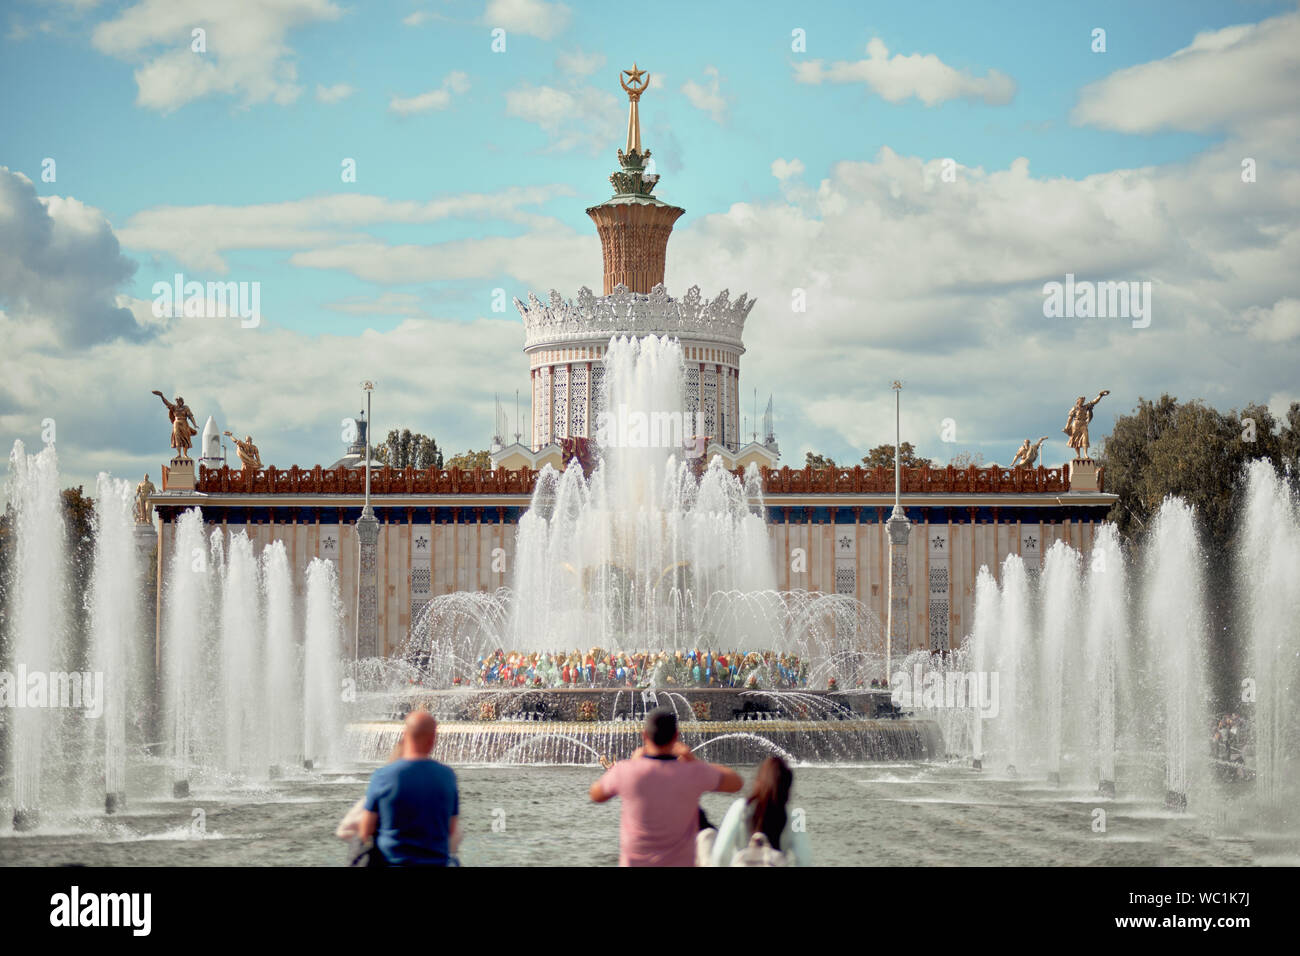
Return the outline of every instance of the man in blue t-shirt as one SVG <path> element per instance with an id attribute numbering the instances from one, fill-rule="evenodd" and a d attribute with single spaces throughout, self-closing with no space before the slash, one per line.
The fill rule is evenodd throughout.
<path id="1" fill-rule="evenodd" d="M 437 721 L 426 711 L 414 711 L 406 717 L 402 749 L 402 758 L 376 770 L 371 777 L 364 800 L 364 814 L 357 831 L 363 839 L 374 836 L 377 848 L 389 865 L 426 865 L 445 866 L 451 863 L 460 841 L 458 822 L 459 804 L 456 777 L 451 768 L 430 758 L 437 736 Z"/>

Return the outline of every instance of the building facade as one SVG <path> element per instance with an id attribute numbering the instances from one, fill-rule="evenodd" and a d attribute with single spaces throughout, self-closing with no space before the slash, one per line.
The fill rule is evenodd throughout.
<path id="1" fill-rule="evenodd" d="M 346 634 L 353 633 L 362 606 L 368 646 L 384 656 L 399 652 L 422 612 L 435 597 L 458 591 L 494 591 L 511 583 L 517 522 L 529 506 L 539 467 L 563 467 L 563 450 L 596 437 L 606 347 L 613 336 L 672 336 L 683 349 L 683 409 L 712 439 L 705 452 L 741 474 L 750 463 L 762 468 L 761 499 L 750 502 L 765 514 L 779 587 L 853 596 L 885 623 L 892 607 L 906 618 L 893 632 L 906 635 L 907 649 L 953 647 L 972 628 L 976 574 L 983 565 L 999 573 L 1003 560 L 1016 553 L 1035 574 L 1042 553 L 1059 539 L 1086 552 L 1116 496 L 1105 494 L 1096 465 L 1077 461 L 1072 468 L 905 468 L 899 502 L 912 528 L 892 557 L 886 524 L 894 505 L 894 472 L 883 469 L 775 469 L 779 451 L 768 426 L 762 440 L 744 444 L 740 424 L 742 335 L 754 301 L 725 291 L 707 300 L 696 286 L 674 299 L 663 286 L 666 249 L 673 225 L 684 211 L 651 195 L 659 178 L 649 171 L 650 152 L 641 148 L 637 109 L 644 71 L 627 71 L 630 106 L 626 149 L 618 151 L 620 169 L 610 177 L 615 196 L 587 210 L 601 236 L 604 270 L 603 295 L 584 288 L 575 299 L 515 300 L 523 321 L 532 410 L 529 442 L 493 448 L 491 471 L 375 469 L 370 501 L 379 524 L 376 551 L 362 551 L 357 529 L 365 490 L 364 432 L 333 467 L 240 470 L 187 463 L 188 472 L 164 468 L 163 490 L 150 499 L 160 528 L 158 555 L 159 608 L 165 600 L 163 573 L 174 549 L 176 521 L 187 508 L 201 508 L 205 522 L 232 534 L 245 530 L 258 548 L 283 540 L 300 587 L 308 564 L 315 558 L 337 561 Z M 890 602 L 890 562 L 909 573 Z"/>
<path id="2" fill-rule="evenodd" d="M 1086 553 L 1116 497 L 1099 489 L 1071 489 L 1069 469 L 1057 468 L 904 469 L 902 506 L 913 525 L 908 543 L 907 631 L 910 649 L 955 647 L 972 628 L 976 574 L 986 565 L 998 576 L 1007 555 L 1019 554 L 1033 577 L 1046 550 L 1059 539 Z M 536 471 L 380 470 L 372 473 L 372 503 L 380 524 L 378 574 L 378 651 L 391 656 L 404 646 L 412 623 L 434 597 L 458 591 L 491 591 L 509 585 L 514 564 L 516 523 L 529 504 Z M 199 507 L 207 524 L 230 533 L 247 532 L 257 551 L 274 540 L 283 541 L 300 587 L 308 564 L 316 557 L 337 561 L 347 634 L 355 629 L 360 550 L 355 525 L 363 507 L 364 469 L 317 468 L 268 469 L 249 475 L 231 468 L 200 469 L 195 490 L 164 490 L 152 498 L 159 527 L 159 607 L 163 599 L 163 571 L 173 551 L 175 522 L 186 508 Z M 774 469 L 763 473 L 762 502 L 779 587 L 853 595 L 884 622 L 888 613 L 889 542 L 885 524 L 893 506 L 893 473 L 887 469 Z"/>

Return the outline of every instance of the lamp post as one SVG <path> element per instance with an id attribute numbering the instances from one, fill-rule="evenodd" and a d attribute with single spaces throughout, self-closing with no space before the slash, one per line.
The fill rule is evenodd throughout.
<path id="1" fill-rule="evenodd" d="M 371 395 L 375 384 L 367 380 L 361 386 L 366 394 L 366 423 L 363 447 L 365 474 L 365 487 L 363 511 L 356 524 L 359 545 L 358 562 L 356 624 L 354 639 L 354 663 L 360 659 L 362 649 L 367 650 L 367 656 L 374 656 L 377 652 L 375 628 L 377 613 L 377 546 L 379 534 L 379 523 L 373 512 L 370 499 L 371 477 L 370 445 L 371 409 Z"/>
<path id="2" fill-rule="evenodd" d="M 895 380 L 891 385 L 896 397 L 895 488 L 895 502 L 891 515 L 886 524 L 890 539 L 890 562 L 888 592 L 888 617 L 886 641 L 886 680 L 892 685 L 892 650 L 896 639 L 905 649 L 907 645 L 909 605 L 907 555 L 906 551 L 910 529 L 910 524 L 901 505 L 901 381 Z"/>

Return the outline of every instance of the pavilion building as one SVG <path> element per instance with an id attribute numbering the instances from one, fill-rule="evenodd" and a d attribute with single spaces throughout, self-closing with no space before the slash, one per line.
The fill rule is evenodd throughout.
<path id="1" fill-rule="evenodd" d="M 679 339 L 685 356 L 683 410 L 700 413 L 712 441 L 706 451 L 736 470 L 753 463 L 762 469 L 762 500 L 779 587 L 850 595 L 865 603 L 883 623 L 888 616 L 891 549 L 887 523 L 895 502 L 892 469 L 775 467 L 779 453 L 771 433 L 744 445 L 740 421 L 742 334 L 754 303 L 743 294 L 733 301 L 726 291 L 705 300 L 696 287 L 673 299 L 663 287 L 667 242 L 682 210 L 652 195 L 658 178 L 648 171 L 649 150 L 642 151 L 636 105 L 644 86 L 634 68 L 630 87 L 629 133 L 609 199 L 588 209 L 602 241 L 604 272 L 601 296 L 585 288 L 571 301 L 552 291 L 548 301 L 519 302 L 531 385 L 529 441 L 494 449 L 492 470 L 377 468 L 371 474 L 370 499 L 379 529 L 375 566 L 366 562 L 375 632 L 361 655 L 393 655 L 405 644 L 412 624 L 434 597 L 457 591 L 495 590 L 511 583 L 517 520 L 528 509 L 539 467 L 562 467 L 565 442 L 593 438 L 601 403 L 604 352 L 612 336 L 668 335 Z M 1019 555 L 1033 576 L 1050 545 L 1060 540 L 1086 552 L 1117 496 L 1104 492 L 1101 468 L 1071 468 L 903 468 L 900 505 L 912 529 L 902 547 L 909 572 L 903 595 L 893 603 L 903 618 L 893 632 L 906 636 L 893 652 L 954 647 L 972 629 L 977 571 L 985 565 L 999 575 L 1007 555 Z M 186 509 L 198 507 L 211 528 L 247 532 L 257 549 L 282 540 L 300 588 L 311 559 L 338 561 L 345 634 L 354 634 L 362 569 L 357 527 L 365 492 L 364 432 L 334 465 L 237 470 L 204 457 L 197 472 L 163 469 L 163 489 L 151 498 L 159 531 L 157 575 L 159 617 L 165 599 L 163 573 L 175 544 L 175 522 Z"/>

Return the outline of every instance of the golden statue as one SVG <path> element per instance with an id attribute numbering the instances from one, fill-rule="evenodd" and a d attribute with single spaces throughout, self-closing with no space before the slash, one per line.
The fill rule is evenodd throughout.
<path id="1" fill-rule="evenodd" d="M 152 506 L 147 499 L 156 492 L 156 488 L 149 479 L 147 472 L 136 488 L 134 509 L 136 524 L 150 524 L 152 520 Z"/>
<path id="2" fill-rule="evenodd" d="M 1031 443 L 1030 439 L 1026 438 L 1018 450 L 1010 466 L 1013 469 L 1019 465 L 1028 468 L 1033 467 L 1038 455 L 1041 444 L 1047 440 L 1047 436 L 1043 436 L 1035 443 Z"/>
<path id="3" fill-rule="evenodd" d="M 650 77 L 648 71 L 640 71 L 634 61 L 633 69 L 620 72 L 620 85 L 628 94 L 630 105 L 626 149 L 627 153 L 642 153 L 640 132 L 638 102 L 641 95 L 649 85 Z M 625 75 L 629 80 L 624 80 Z"/>
<path id="4" fill-rule="evenodd" d="M 176 458 L 188 459 L 193 435 L 198 433 L 197 424 L 191 411 L 181 396 L 177 396 L 174 402 L 168 402 L 162 392 L 153 389 L 152 394 L 158 395 L 169 411 L 169 419 L 172 423 L 171 436 L 171 445 L 177 452 Z"/>
<path id="5" fill-rule="evenodd" d="M 237 448 L 237 452 L 242 464 L 242 468 L 246 471 L 256 471 L 264 467 L 261 461 L 259 450 L 252 440 L 249 434 L 242 442 L 228 430 L 223 433 L 232 439 Z"/>
<path id="6" fill-rule="evenodd" d="M 1109 390 L 1101 390 L 1094 401 L 1087 402 L 1085 396 L 1079 396 L 1069 412 L 1066 424 L 1062 431 L 1068 436 L 1068 446 L 1076 450 L 1076 460 L 1089 459 L 1089 425 L 1093 417 L 1093 410 L 1103 397 L 1109 394 Z"/>

